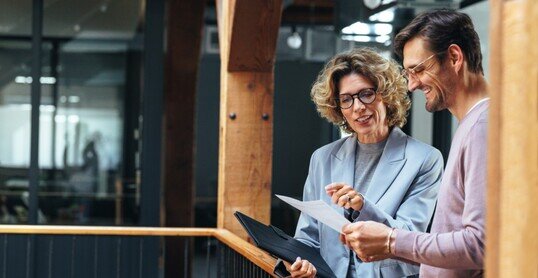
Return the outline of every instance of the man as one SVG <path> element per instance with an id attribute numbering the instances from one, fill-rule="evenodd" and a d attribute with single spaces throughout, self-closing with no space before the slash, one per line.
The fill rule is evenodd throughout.
<path id="1" fill-rule="evenodd" d="M 459 126 L 453 139 L 438 197 L 438 203 L 430 233 L 415 232 L 389 228 L 383 224 L 375 222 L 357 222 L 344 227 L 341 240 L 354 250 L 358 257 L 367 262 L 390 258 L 412 261 L 421 264 L 420 277 L 471 277 L 482 276 L 483 272 L 486 178 L 487 157 L 486 152 L 488 108 L 487 85 L 483 73 L 479 39 L 469 16 L 452 10 L 436 10 L 419 15 L 395 37 L 395 51 L 403 59 L 404 73 L 408 80 L 408 90 L 413 91 L 421 90 L 426 96 L 426 109 L 431 112 L 447 109 L 459 120 Z"/>

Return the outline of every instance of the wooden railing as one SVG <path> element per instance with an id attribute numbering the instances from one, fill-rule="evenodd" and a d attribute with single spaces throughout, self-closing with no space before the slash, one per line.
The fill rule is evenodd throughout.
<path id="1" fill-rule="evenodd" d="M 276 260 L 265 252 L 225 229 L 205 228 L 167 228 L 145 227 L 110 227 L 88 226 L 56 226 L 34 225 L 0 225 L 0 235 L 32 235 L 55 236 L 100 236 L 104 237 L 109 236 L 133 237 L 212 237 L 216 239 L 227 247 L 246 259 L 265 272 L 264 277 L 269 276 L 274 276 L 272 273 Z M 229 274 L 217 276 L 249 277 L 250 274 L 241 274 L 242 269 L 239 266 L 238 272 L 224 272 Z M 240 266 L 246 265 L 243 263 L 239 263 Z M 250 265 L 249 268 L 254 268 Z"/>

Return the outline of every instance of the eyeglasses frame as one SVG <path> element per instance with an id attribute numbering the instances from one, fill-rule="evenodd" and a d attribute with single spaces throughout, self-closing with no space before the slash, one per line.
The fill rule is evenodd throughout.
<path id="1" fill-rule="evenodd" d="M 353 107 L 355 99 L 358 99 L 362 104 L 367 105 L 368 105 L 374 102 L 377 98 L 377 93 L 378 95 L 377 88 L 373 87 L 370 88 L 366 88 L 362 89 L 358 92 L 354 94 L 340 94 L 343 95 L 348 95 L 350 96 L 352 101 L 350 106 L 345 108 L 340 105 L 340 97 L 335 98 L 335 101 L 337 105 L 340 109 L 348 109 L 352 107 Z M 367 90 L 371 90 L 374 92 L 374 96 L 375 96 L 371 102 L 365 102 L 360 98 L 360 94 L 366 91 Z"/>
<path id="2" fill-rule="evenodd" d="M 401 74 L 405 79 L 409 80 L 410 76 L 413 76 L 414 78 L 418 78 L 418 74 L 426 70 L 427 69 L 422 70 L 417 73 L 416 70 L 417 68 L 421 66 L 428 61 L 434 57 L 438 55 L 443 53 L 444 51 L 443 52 L 435 53 L 426 58 L 416 65 L 411 68 L 407 68 L 402 69 Z"/>

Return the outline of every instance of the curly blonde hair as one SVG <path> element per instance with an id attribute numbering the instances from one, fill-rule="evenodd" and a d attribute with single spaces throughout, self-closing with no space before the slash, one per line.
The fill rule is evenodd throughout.
<path id="1" fill-rule="evenodd" d="M 354 132 L 345 120 L 343 115 L 340 109 L 337 105 L 336 100 L 339 94 L 338 85 L 342 78 L 352 73 L 356 73 L 365 77 L 372 82 L 386 107 L 387 113 L 386 120 L 389 127 L 397 126 L 402 127 L 407 121 L 407 113 L 410 107 L 411 103 L 407 94 L 407 84 L 405 79 L 400 73 L 400 67 L 394 61 L 386 59 L 372 49 L 368 48 L 359 48 L 336 55 L 328 62 L 318 76 L 311 90 L 311 97 L 320 115 L 332 123 L 339 126 L 346 131 L 353 134 Z"/>

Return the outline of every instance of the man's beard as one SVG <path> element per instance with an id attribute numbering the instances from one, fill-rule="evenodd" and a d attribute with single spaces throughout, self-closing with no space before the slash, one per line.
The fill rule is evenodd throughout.
<path id="1" fill-rule="evenodd" d="M 430 101 L 426 100 L 425 109 L 429 112 L 434 112 L 443 110 L 447 108 L 447 105 L 446 101 L 445 96 L 443 93 L 439 93 Z"/>

